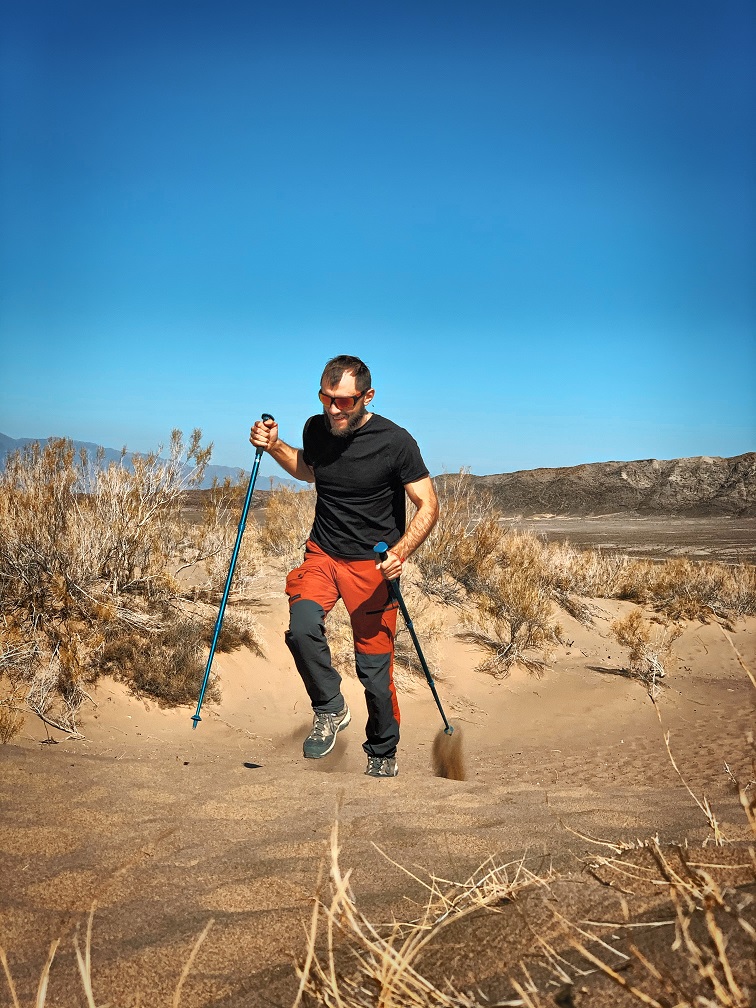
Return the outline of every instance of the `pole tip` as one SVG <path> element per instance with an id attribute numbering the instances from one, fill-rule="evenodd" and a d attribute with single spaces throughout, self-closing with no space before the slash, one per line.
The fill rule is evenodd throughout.
<path id="1" fill-rule="evenodd" d="M 444 734 L 447 735 L 451 736 L 454 732 L 454 726 L 450 725 L 445 729 L 444 730 Z"/>
<path id="2" fill-rule="evenodd" d="M 200 716 L 196 714 L 191 717 L 191 720 L 193 721 L 193 725 L 192 727 L 194 731 L 197 727 L 198 723 L 202 720 Z"/>

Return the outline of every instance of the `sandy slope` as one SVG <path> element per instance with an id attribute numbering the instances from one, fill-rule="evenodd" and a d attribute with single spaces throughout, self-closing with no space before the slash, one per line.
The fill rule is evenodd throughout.
<path id="1" fill-rule="evenodd" d="M 385 859 L 378 846 L 399 863 L 460 881 L 492 854 L 507 861 L 527 851 L 534 865 L 553 863 L 571 873 L 580 872 L 572 855 L 590 846 L 563 826 L 598 836 L 630 839 L 658 832 L 663 841 L 705 838 L 706 825 L 669 765 L 657 716 L 640 685 L 618 675 L 623 654 L 609 639 L 608 625 L 628 604 L 599 602 L 603 614 L 589 630 L 563 616 L 568 641 L 540 680 L 519 671 L 503 683 L 475 672 L 476 652 L 450 639 L 439 654 L 441 698 L 463 729 L 468 780 L 454 783 L 431 775 L 430 747 L 441 720 L 423 682 L 402 696 L 401 776 L 380 782 L 363 776 L 362 727 L 364 704 L 356 679 L 346 679 L 346 693 L 356 715 L 331 756 L 318 763 L 301 758 L 301 740 L 311 723 L 304 694 L 281 638 L 287 607 L 281 593 L 271 593 L 260 616 L 268 657 L 260 660 L 243 651 L 216 659 L 224 698 L 192 732 L 189 709 L 167 711 L 129 697 L 118 683 L 104 682 L 82 727 L 87 739 L 40 746 L 42 725 L 30 719 L 20 740 L 0 749 L 2 808 L 0 943 L 7 949 L 21 998 L 30 1003 L 49 942 L 64 939 L 52 970 L 49 1005 L 85 1003 L 74 978 L 73 931 L 96 900 L 92 968 L 99 1003 L 168 1005 L 183 962 L 205 922 L 215 920 L 184 989 L 182 1005 L 290 1005 L 297 985 L 291 963 L 304 952 L 304 934 L 332 822 L 339 811 L 343 867 L 353 867 L 353 886 L 361 907 L 375 921 L 416 916 L 422 888 Z M 674 750 L 694 790 L 706 790 L 729 837 L 744 837 L 743 817 L 727 783 L 723 761 L 748 778 L 743 738 L 754 723 L 754 692 L 719 626 L 690 624 L 674 648 L 679 658 L 659 706 Z M 490 996 L 501 996 L 507 971 L 523 953 L 520 929 L 509 929 L 510 943 L 479 937 L 436 954 L 436 968 L 469 983 L 475 971 Z M 756 669 L 756 619 L 750 619 L 732 637 L 749 668 Z M 579 900 L 605 900 L 582 880 Z"/>

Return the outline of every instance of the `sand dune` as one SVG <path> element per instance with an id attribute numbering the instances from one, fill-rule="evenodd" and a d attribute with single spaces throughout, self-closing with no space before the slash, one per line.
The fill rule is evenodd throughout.
<path id="1" fill-rule="evenodd" d="M 467 780 L 451 781 L 432 776 L 431 746 L 441 720 L 423 681 L 401 695 L 403 738 L 398 779 L 377 781 L 363 776 L 361 688 L 353 677 L 346 678 L 346 695 L 356 715 L 328 759 L 304 761 L 300 741 L 311 723 L 305 696 L 281 638 L 287 608 L 283 595 L 272 591 L 260 613 L 267 658 L 241 651 L 216 658 L 223 702 L 207 707 L 198 730 L 191 730 L 190 709 L 164 710 L 129 696 L 120 684 L 103 680 L 83 721 L 84 740 L 41 744 L 46 732 L 30 718 L 20 739 L 1 748 L 3 909 L 0 930 L 22 1002 L 31 1003 L 50 941 L 63 938 L 49 981 L 48 1005 L 82 1004 L 71 937 L 96 900 L 92 967 L 98 1004 L 169 1004 L 183 963 L 204 924 L 215 920 L 183 989 L 182 1005 L 291 1005 L 298 985 L 292 962 L 303 955 L 307 925 L 333 820 L 339 817 L 342 867 L 353 868 L 352 884 L 360 906 L 375 922 L 416 916 L 424 890 L 388 860 L 460 881 L 491 855 L 508 862 L 527 852 L 532 864 L 565 872 L 556 897 L 593 914 L 609 913 L 606 891 L 582 874 L 574 857 L 591 846 L 573 832 L 625 841 L 658 833 L 663 842 L 704 840 L 709 829 L 669 764 L 657 715 L 641 685 L 622 676 L 623 653 L 609 635 L 608 624 L 630 604 L 600 600 L 601 615 L 590 629 L 564 617 L 566 641 L 541 679 L 519 670 L 503 682 L 473 671 L 478 656 L 472 647 L 448 638 L 437 655 L 441 698 L 463 732 Z M 676 757 L 694 791 L 707 793 L 728 839 L 745 839 L 744 818 L 722 764 L 749 779 L 744 737 L 754 724 L 754 691 L 718 625 L 686 624 L 659 706 Z M 504 997 L 508 974 L 528 948 L 527 935 L 510 921 L 471 923 L 428 953 L 427 968 L 463 984 L 476 982 L 488 997 Z M 733 633 L 738 650 L 751 669 L 756 668 L 756 619 L 750 618 Z"/>

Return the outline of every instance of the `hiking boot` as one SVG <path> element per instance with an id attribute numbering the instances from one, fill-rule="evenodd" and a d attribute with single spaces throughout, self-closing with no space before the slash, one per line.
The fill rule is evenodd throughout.
<path id="1" fill-rule="evenodd" d="M 368 756 L 367 766 L 365 774 L 374 777 L 384 778 L 385 777 L 396 777 L 398 774 L 398 766 L 396 758 L 390 757 L 382 757 Z"/>
<path id="2" fill-rule="evenodd" d="M 352 717 L 346 704 L 340 712 L 332 713 L 315 712 L 312 731 L 303 743 L 303 753 L 306 758 L 318 759 L 328 754 L 334 747 L 337 733 L 347 727 Z"/>

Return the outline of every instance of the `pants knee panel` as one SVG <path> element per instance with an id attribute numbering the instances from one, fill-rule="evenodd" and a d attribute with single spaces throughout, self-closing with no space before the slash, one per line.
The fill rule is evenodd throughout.
<path id="1" fill-rule="evenodd" d="M 306 599 L 302 599 L 293 603 L 290 608 L 290 625 L 286 637 L 288 642 L 296 644 L 302 641 L 310 641 L 316 638 L 322 638 L 324 634 L 324 625 L 325 613 L 323 607 L 316 602 Z"/>

